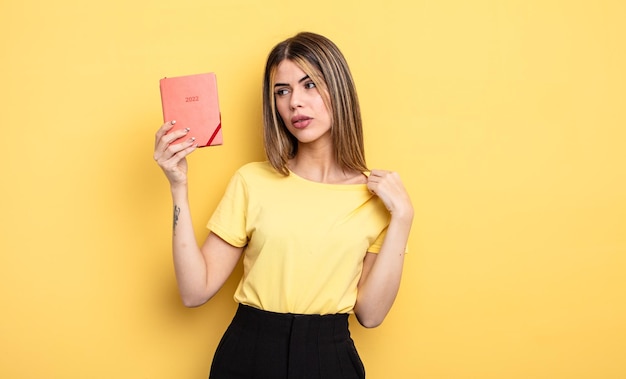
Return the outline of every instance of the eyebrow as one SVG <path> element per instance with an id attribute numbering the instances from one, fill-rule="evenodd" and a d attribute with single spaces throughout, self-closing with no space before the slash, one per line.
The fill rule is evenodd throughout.
<path id="1" fill-rule="evenodd" d="M 309 75 L 306 75 L 298 81 L 298 83 L 302 83 L 304 81 L 310 79 Z M 273 86 L 276 87 L 289 86 L 289 84 L 285 83 L 277 83 Z"/>

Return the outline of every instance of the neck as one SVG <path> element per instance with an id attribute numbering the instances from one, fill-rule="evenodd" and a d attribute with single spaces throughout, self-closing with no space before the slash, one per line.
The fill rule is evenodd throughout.
<path id="1" fill-rule="evenodd" d="M 290 160 L 287 167 L 296 175 L 315 182 L 332 184 L 351 183 L 361 180 L 363 174 L 359 172 L 345 171 L 338 165 L 333 156 L 331 148 L 319 149 L 300 145 L 295 157 Z"/>

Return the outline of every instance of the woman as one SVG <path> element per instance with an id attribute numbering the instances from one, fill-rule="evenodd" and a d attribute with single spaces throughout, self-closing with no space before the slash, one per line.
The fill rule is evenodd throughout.
<path id="1" fill-rule="evenodd" d="M 228 278 L 243 252 L 244 272 L 234 297 L 239 307 L 215 354 L 209 378 L 365 378 L 365 371 L 348 331 L 348 314 L 353 313 L 362 325 L 369 328 L 378 326 L 388 313 L 398 292 L 405 250 L 413 217 L 413 209 L 408 195 L 397 173 L 380 170 L 368 171 L 365 163 L 360 112 L 354 85 L 347 63 L 338 48 L 328 38 L 312 33 L 301 33 L 276 45 L 267 59 L 263 85 L 264 141 L 268 161 L 246 164 L 236 172 L 208 225 L 210 232 L 202 246 L 198 246 L 193 229 L 187 192 L 187 165 L 185 157 L 197 149 L 192 139 L 176 144 L 171 143 L 186 134 L 184 130 L 168 133 L 175 121 L 166 122 L 157 132 L 154 157 L 169 179 L 174 205 L 173 254 L 178 287 L 184 304 L 189 307 L 200 306 L 212 298 Z"/>

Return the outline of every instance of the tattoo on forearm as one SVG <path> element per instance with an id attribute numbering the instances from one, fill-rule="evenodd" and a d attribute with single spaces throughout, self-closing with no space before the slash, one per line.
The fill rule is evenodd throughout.
<path id="1" fill-rule="evenodd" d="M 175 235 L 175 233 L 176 227 L 177 225 L 180 212 L 180 207 L 179 207 L 176 205 L 174 205 L 173 216 L 173 230 Z"/>

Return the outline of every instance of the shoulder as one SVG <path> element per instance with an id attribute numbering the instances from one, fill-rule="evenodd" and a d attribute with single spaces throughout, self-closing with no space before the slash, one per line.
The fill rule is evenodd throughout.
<path id="1" fill-rule="evenodd" d="M 268 161 L 261 162 L 253 162 L 247 163 L 242 166 L 236 171 L 236 175 L 242 178 L 247 181 L 249 180 L 264 179 L 276 179 L 282 177 L 271 165 Z"/>

